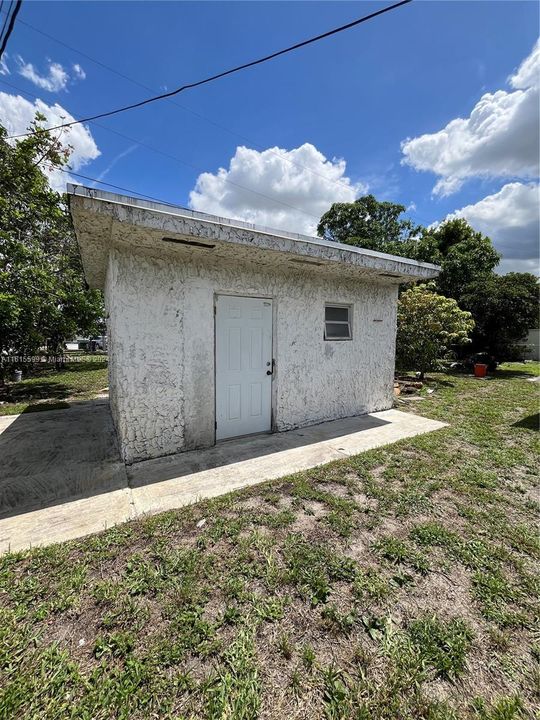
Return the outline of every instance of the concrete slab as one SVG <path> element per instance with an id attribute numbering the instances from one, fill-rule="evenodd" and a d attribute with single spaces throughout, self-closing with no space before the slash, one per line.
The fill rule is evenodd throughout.
<path id="1" fill-rule="evenodd" d="M 110 492 L 99 491 L 100 483 L 110 480 L 110 465 L 119 462 L 113 452 L 106 460 L 98 453 L 92 476 L 88 453 L 83 446 L 82 457 L 86 457 L 95 495 L 26 513 L 0 519 L 0 552 L 54 543 L 94 533 L 137 516 L 157 513 L 294 473 L 404 439 L 445 427 L 445 423 L 394 410 L 389 410 L 364 416 L 335 421 L 283 433 L 234 439 L 208 449 L 142 462 L 128 467 L 126 476 L 119 473 L 116 480 L 124 484 Z M 51 482 L 60 473 L 70 469 L 68 448 L 63 454 L 57 450 L 53 454 L 45 453 L 45 460 L 34 456 L 34 463 L 50 464 L 48 473 L 38 475 L 35 485 L 43 488 L 44 476 Z M 32 487 L 31 463 L 22 462 L 28 483 Z M 0 425 L 1 437 L 16 422 L 11 418 Z M 74 473 L 71 483 L 78 488 L 84 474 Z M 102 418 L 105 428 L 110 431 L 108 411 L 106 406 Z M 78 457 L 71 438 L 68 442 L 72 459 Z M 68 429 L 57 418 L 52 418 L 53 427 Z M 55 448 L 58 438 L 43 431 L 52 440 Z M 34 431 L 41 426 L 37 423 L 28 427 Z M 54 466 L 55 459 L 61 458 L 61 464 Z M 36 420 L 46 421 L 42 414 Z M 64 489 L 70 484 L 60 482 Z M 79 416 L 71 414 L 72 421 Z"/>
<path id="2" fill-rule="evenodd" d="M 0 518 L 65 501 L 127 487 L 127 478 L 124 465 L 120 457 L 107 399 L 74 403 L 71 407 L 60 410 L 25 413 L 15 416 L 0 416 Z"/>
<path id="3" fill-rule="evenodd" d="M 37 546 L 44 546 L 77 538 L 96 533 L 133 518 L 135 514 L 131 499 L 131 494 L 129 488 L 125 488 L 69 502 L 59 504 L 38 510 L 0 519 L 0 553 L 21 550 Z"/>

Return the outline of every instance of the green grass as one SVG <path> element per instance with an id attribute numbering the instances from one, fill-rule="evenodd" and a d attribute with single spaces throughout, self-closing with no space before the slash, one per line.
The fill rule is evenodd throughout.
<path id="1" fill-rule="evenodd" d="M 533 716 L 540 704 L 540 651 L 538 640 L 540 543 L 537 530 L 539 433 L 528 419 L 538 411 L 538 386 L 526 379 L 540 370 L 531 363 L 505 366 L 488 381 L 460 375 L 433 375 L 428 382 L 434 390 L 413 411 L 450 423 L 445 429 L 181 510 L 140 519 L 82 540 L 0 557 L 0 718 L 124 720 L 243 720 L 300 717 L 334 720 L 522 720 Z M 91 392 L 83 371 L 70 370 L 70 396 L 76 376 L 80 393 Z M 93 388 L 106 385 L 103 375 Z"/>
<path id="2" fill-rule="evenodd" d="M 64 369 L 58 371 L 50 367 L 41 368 L 37 367 L 29 377 L 25 377 L 20 383 L 8 382 L 4 388 L 0 388 L 0 415 L 9 415 L 46 410 L 55 410 L 69 407 L 67 400 L 87 400 L 93 398 L 108 385 L 107 368 L 107 356 L 95 356 L 92 361 L 80 362 L 65 365 Z"/>

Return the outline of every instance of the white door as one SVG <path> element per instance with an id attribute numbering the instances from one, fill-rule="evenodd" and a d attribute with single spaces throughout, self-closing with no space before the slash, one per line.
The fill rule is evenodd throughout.
<path id="1" fill-rule="evenodd" d="M 268 299 L 221 295 L 216 297 L 216 440 L 271 430 L 272 338 L 272 301 Z"/>

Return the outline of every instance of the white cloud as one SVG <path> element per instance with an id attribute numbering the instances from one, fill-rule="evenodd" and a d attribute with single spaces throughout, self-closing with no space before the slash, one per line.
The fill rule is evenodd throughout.
<path id="1" fill-rule="evenodd" d="M 539 186 L 535 183 L 523 183 L 515 182 L 504 185 L 500 191 L 484 198 L 478 202 L 464 207 L 449 215 L 446 219 L 463 217 L 476 229 L 487 235 L 492 239 L 497 250 L 503 254 L 503 260 L 498 268 L 498 272 L 519 271 L 538 272 L 538 262 L 540 232 L 539 209 Z"/>
<path id="2" fill-rule="evenodd" d="M 457 118 L 451 121 L 440 131 L 405 140 L 402 144 L 403 162 L 415 169 L 434 173 L 440 177 L 433 190 L 434 194 L 446 196 L 458 191 L 465 180 L 472 177 L 531 178 L 538 176 L 540 151 L 538 127 L 540 121 L 539 112 L 539 81 L 540 45 L 538 41 L 533 50 L 509 81 L 514 91 L 499 90 L 482 96 L 468 118 Z"/>
<path id="3" fill-rule="evenodd" d="M 26 63 L 22 57 L 18 56 L 17 58 L 19 65 L 18 73 L 40 88 L 49 92 L 59 92 L 66 89 L 69 83 L 78 80 L 85 80 L 86 74 L 80 64 L 73 64 L 71 75 L 60 63 L 48 61 L 47 73 L 41 74 L 39 73 L 32 63 Z"/>
<path id="4" fill-rule="evenodd" d="M 86 73 L 80 64 L 74 64 L 73 67 L 73 72 L 74 74 L 78 79 L 82 80 L 86 79 Z"/>
<path id="5" fill-rule="evenodd" d="M 540 39 L 538 39 L 531 53 L 521 64 L 516 73 L 508 78 L 509 85 L 516 89 L 525 89 L 530 87 L 534 87 L 538 88 L 540 84 Z"/>
<path id="6" fill-rule="evenodd" d="M 48 66 L 47 74 L 41 75 L 34 67 L 32 63 L 27 63 L 19 56 L 19 74 L 40 88 L 50 92 L 58 92 L 65 89 L 69 80 L 69 75 L 64 69 L 62 65 L 51 61 Z"/>
<path id="7" fill-rule="evenodd" d="M 8 54 L 4 52 L 3 56 L 0 59 L 0 75 L 9 75 L 10 71 L 6 61 L 8 56 Z"/>
<path id="8" fill-rule="evenodd" d="M 33 103 L 20 96 L 0 92 L 0 121 L 6 128 L 10 136 L 25 133 L 38 111 L 46 117 L 45 127 L 51 127 L 66 122 L 70 122 L 74 120 L 73 116 L 61 106 L 56 103 L 50 106 L 38 99 Z M 99 156 L 100 152 L 89 130 L 82 124 L 56 132 L 65 146 L 72 146 L 72 153 L 70 157 L 70 167 L 75 171 Z M 69 175 L 58 171 L 53 171 L 48 173 L 50 181 L 52 187 L 61 192 L 65 191 L 65 185 L 70 179 Z"/>
<path id="9" fill-rule="evenodd" d="M 195 210 L 242 220 L 269 227 L 307 234 L 315 234 L 318 220 L 322 214 L 328 210 L 333 202 L 350 202 L 367 189 L 362 183 L 355 184 L 345 175 L 346 163 L 341 159 L 329 160 L 310 143 L 306 143 L 289 151 L 274 146 L 261 152 L 241 146 L 237 148 L 228 169 L 221 168 L 215 173 L 204 173 L 198 176 L 194 190 L 190 194 L 190 206 Z"/>

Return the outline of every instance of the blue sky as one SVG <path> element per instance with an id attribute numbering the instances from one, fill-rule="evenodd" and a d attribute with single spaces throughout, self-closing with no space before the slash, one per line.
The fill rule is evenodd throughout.
<path id="1" fill-rule="evenodd" d="M 370 22 L 266 64 L 177 96 L 174 103 L 164 101 L 71 131 L 75 171 L 168 201 L 300 231 L 310 231 L 319 215 L 334 201 L 348 200 L 364 192 L 405 204 L 412 219 L 426 225 L 460 211 L 481 230 L 491 233 L 505 257 L 503 269 L 534 270 L 538 235 L 537 157 L 538 121 L 533 105 L 538 96 L 538 69 L 525 68 L 526 82 L 508 80 L 532 52 L 538 37 L 539 8 L 536 2 L 425 2 L 418 0 Z M 21 131 L 37 95 L 54 117 L 67 113 L 76 118 L 142 99 L 151 93 L 91 60 L 88 56 L 147 87 L 160 92 L 265 54 L 383 7 L 375 2 L 151 2 L 25 2 L 10 42 L 4 74 L 0 74 L 0 120 L 12 130 Z M 476 121 L 448 127 L 457 118 L 466 121 L 485 94 Z M 72 50 L 35 31 L 26 23 L 71 46 Z"/>

